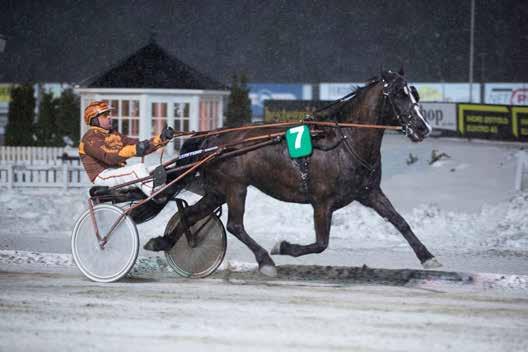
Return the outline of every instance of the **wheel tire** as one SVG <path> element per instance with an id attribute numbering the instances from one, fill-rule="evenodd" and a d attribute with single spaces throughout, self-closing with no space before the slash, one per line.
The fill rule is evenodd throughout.
<path id="1" fill-rule="evenodd" d="M 199 230 L 197 245 L 191 248 L 184 233 L 176 243 L 170 250 L 165 252 L 166 260 L 171 267 L 178 275 L 188 278 L 203 278 L 213 274 L 223 261 L 227 247 L 227 241 L 225 229 L 220 219 L 215 214 L 211 214 L 190 227 L 190 231 L 194 234 Z M 177 226 L 180 221 L 180 214 L 176 213 L 170 220 L 166 228 L 165 233 L 169 232 Z"/>
<path id="2" fill-rule="evenodd" d="M 125 216 L 113 231 L 103 249 L 99 245 L 92 222 L 90 211 L 86 210 L 80 217 L 75 224 L 71 239 L 72 255 L 77 266 L 82 273 L 92 281 L 105 283 L 117 281 L 126 275 L 135 264 L 139 249 L 139 238 L 136 226 L 129 216 Z M 121 208 L 107 204 L 94 205 L 93 210 L 100 236 L 105 236 L 118 218 L 125 212 Z"/>

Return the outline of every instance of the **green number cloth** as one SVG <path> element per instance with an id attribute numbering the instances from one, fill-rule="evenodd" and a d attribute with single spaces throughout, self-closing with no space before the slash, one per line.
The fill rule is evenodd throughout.
<path id="1" fill-rule="evenodd" d="M 286 137 L 288 148 L 289 153 L 291 158 L 298 158 L 305 157 L 311 155 L 313 149 L 312 144 L 310 132 L 308 126 L 302 125 L 291 128 L 286 131 Z"/>

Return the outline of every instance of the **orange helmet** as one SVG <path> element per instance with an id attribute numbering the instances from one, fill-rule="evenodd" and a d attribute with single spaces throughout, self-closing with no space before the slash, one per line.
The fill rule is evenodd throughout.
<path id="1" fill-rule="evenodd" d="M 113 110 L 113 109 L 107 102 L 103 101 L 93 101 L 95 102 L 92 102 L 85 108 L 84 113 L 84 120 L 87 125 L 91 125 L 90 124 L 91 119 L 100 115 L 106 112 Z"/>

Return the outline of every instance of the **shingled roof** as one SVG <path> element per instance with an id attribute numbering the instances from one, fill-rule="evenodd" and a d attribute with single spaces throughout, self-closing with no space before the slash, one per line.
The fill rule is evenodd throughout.
<path id="1" fill-rule="evenodd" d="M 166 89 L 185 89 L 208 90 L 226 90 L 226 87 L 203 74 L 174 57 L 169 54 L 154 41 L 153 41 L 119 63 L 108 71 L 90 80 L 87 85 L 88 88 L 143 88 Z"/>

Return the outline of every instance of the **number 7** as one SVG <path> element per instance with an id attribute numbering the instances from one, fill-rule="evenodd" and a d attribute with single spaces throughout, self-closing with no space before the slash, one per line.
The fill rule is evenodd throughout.
<path id="1" fill-rule="evenodd" d="M 297 149 L 301 148 L 302 134 L 303 136 L 304 130 L 304 126 L 298 126 L 290 129 L 291 133 L 296 133 L 295 145 L 295 149 Z"/>

